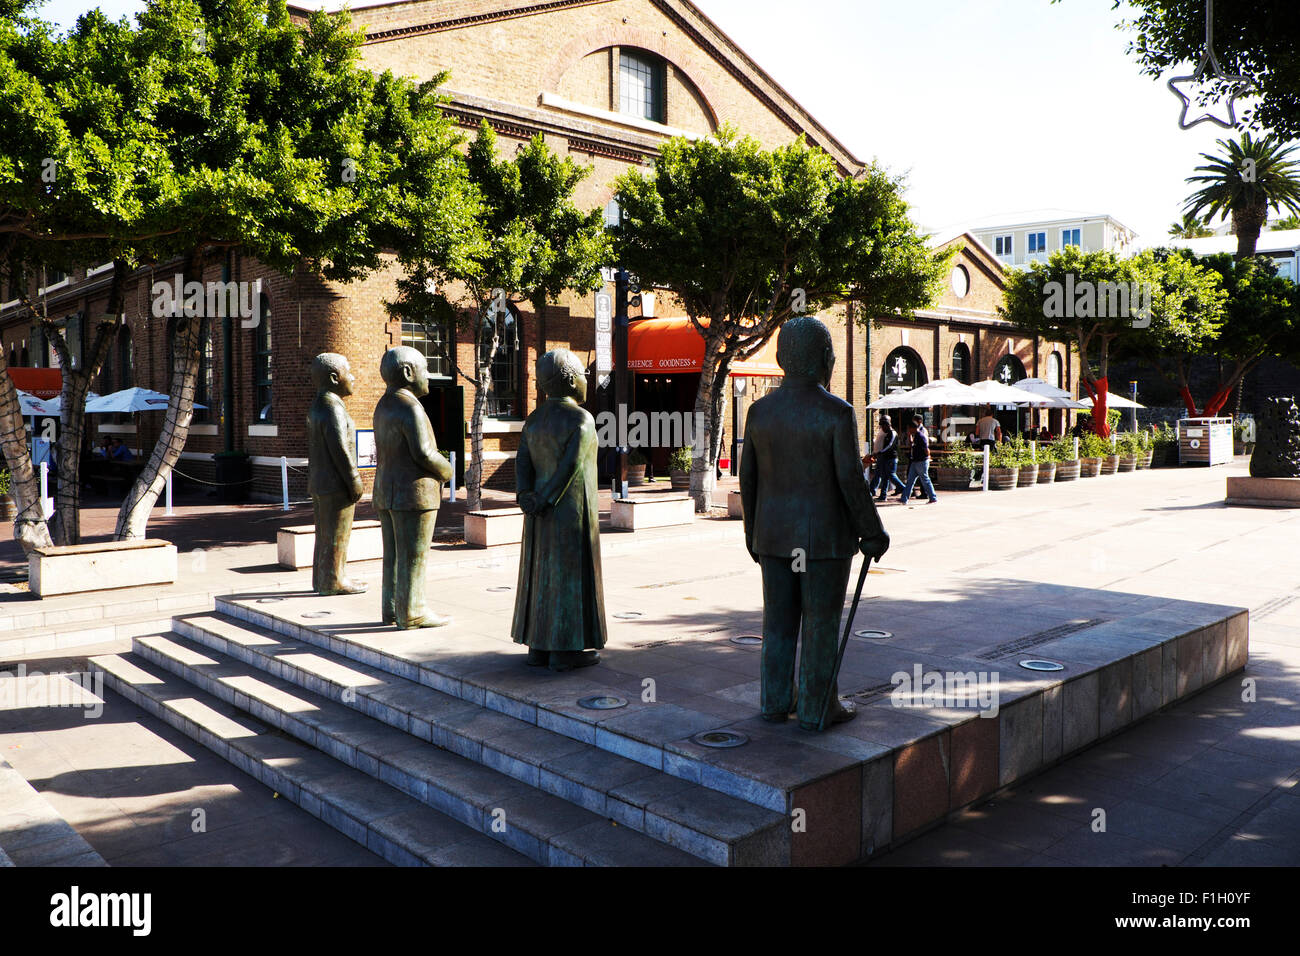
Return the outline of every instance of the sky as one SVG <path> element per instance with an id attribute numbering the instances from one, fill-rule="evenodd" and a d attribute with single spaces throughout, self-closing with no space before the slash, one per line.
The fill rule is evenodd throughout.
<path id="1" fill-rule="evenodd" d="M 1115 28 L 1127 10 L 1112 10 L 1110 0 L 842 0 L 694 0 L 705 13 L 854 154 L 904 176 L 914 219 L 928 232 L 945 233 L 978 224 L 1023 222 L 1025 212 L 1050 208 L 1081 214 L 1107 213 L 1139 233 L 1141 244 L 1158 243 L 1180 214 L 1200 152 L 1216 152 L 1215 139 L 1234 134 L 1208 123 L 1180 131 L 1178 99 L 1159 81 L 1140 75 L 1135 60 L 1125 54 L 1131 34 Z M 82 0 L 50 0 L 40 15 L 66 26 L 95 4 Z M 99 5 L 113 17 L 134 12 L 144 5 L 138 0 L 103 0 Z"/>

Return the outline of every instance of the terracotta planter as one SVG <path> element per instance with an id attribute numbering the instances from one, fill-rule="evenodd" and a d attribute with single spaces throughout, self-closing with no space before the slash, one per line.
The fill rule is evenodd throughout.
<path id="1" fill-rule="evenodd" d="M 627 468 L 627 478 L 629 487 L 636 487 L 642 485 L 645 481 L 646 465 L 633 465 L 629 464 Z"/>
<path id="2" fill-rule="evenodd" d="M 1080 476 L 1080 459 L 1072 460 L 1055 463 L 1055 481 L 1070 481 L 1077 480 Z"/>
<path id="3" fill-rule="evenodd" d="M 671 470 L 670 475 L 670 485 L 672 490 L 689 490 L 690 486 L 690 473 L 686 471 Z"/>
<path id="4" fill-rule="evenodd" d="M 1058 463 L 1054 462 L 1047 462 L 1045 463 L 1039 463 L 1038 468 L 1037 483 L 1042 484 L 1051 484 L 1056 478 Z"/>
<path id="5" fill-rule="evenodd" d="M 970 469 L 943 467 L 936 466 L 931 469 L 932 479 L 937 490 L 954 491 L 964 491 L 969 489 L 973 478 L 973 473 Z"/>
<path id="6" fill-rule="evenodd" d="M 1027 487 L 1035 485 L 1038 480 L 1040 466 L 1036 464 L 1021 465 L 1018 472 L 1017 487 Z"/>
<path id="7" fill-rule="evenodd" d="M 1014 489 L 1017 485 L 1019 468 L 1005 468 L 989 467 L 989 490 L 1003 490 Z"/>
<path id="8" fill-rule="evenodd" d="M 1139 458 L 1136 456 L 1129 457 L 1120 455 L 1118 462 L 1118 472 L 1130 472 L 1135 471 L 1138 466 Z"/>
<path id="9" fill-rule="evenodd" d="M 1080 466 L 1079 477 L 1095 477 L 1101 474 L 1103 459 L 1099 458 L 1079 458 Z"/>
<path id="10" fill-rule="evenodd" d="M 1101 465 L 1100 474 L 1105 475 L 1112 475 L 1117 473 L 1119 467 L 1120 455 L 1111 455 L 1101 459 Z"/>

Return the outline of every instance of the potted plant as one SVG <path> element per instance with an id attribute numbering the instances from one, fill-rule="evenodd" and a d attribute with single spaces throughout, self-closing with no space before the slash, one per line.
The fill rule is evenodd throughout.
<path id="1" fill-rule="evenodd" d="M 1140 470 L 1149 468 L 1152 462 L 1154 451 L 1153 435 L 1148 429 L 1137 433 L 1138 450 L 1136 468 Z"/>
<path id="2" fill-rule="evenodd" d="M 628 454 L 627 477 L 629 487 L 641 486 L 645 481 L 647 459 L 640 449 L 633 448 Z"/>
<path id="3" fill-rule="evenodd" d="M 1095 477 L 1101 474 L 1104 459 L 1110 455 L 1112 450 L 1109 441 L 1102 438 L 1093 432 L 1087 432 L 1080 439 L 1079 445 L 1080 463 L 1080 477 Z"/>
<path id="4" fill-rule="evenodd" d="M 1031 450 L 1027 441 L 1022 436 L 1016 436 L 1010 443 L 1018 464 L 1017 487 L 1030 487 L 1037 483 L 1039 469 L 1035 455 Z"/>
<path id="5" fill-rule="evenodd" d="M 11 496 L 11 471 L 6 468 L 0 468 L 0 517 L 5 521 L 12 521 L 17 515 L 17 507 Z"/>
<path id="6" fill-rule="evenodd" d="M 1178 452 L 1176 429 L 1163 422 L 1158 431 L 1154 433 L 1152 437 L 1153 455 L 1150 467 L 1169 467 L 1177 464 Z"/>
<path id="7" fill-rule="evenodd" d="M 1055 476 L 1055 481 L 1070 481 L 1077 480 L 1080 476 L 1080 459 L 1075 455 L 1073 437 L 1068 435 L 1063 435 L 1052 442 L 1050 446 L 1052 456 L 1056 463 Z"/>
<path id="8" fill-rule="evenodd" d="M 1145 456 L 1141 438 L 1137 432 L 1126 432 L 1119 435 L 1116 440 L 1116 449 L 1118 453 L 1118 472 L 1131 472 L 1137 469 L 1139 459 Z"/>
<path id="9" fill-rule="evenodd" d="M 1102 456 L 1102 464 L 1099 474 L 1106 475 L 1113 475 L 1118 472 L 1120 457 L 1118 449 L 1118 440 L 1116 433 L 1112 432 L 1112 438 L 1104 440 L 1106 447 L 1105 452 Z"/>
<path id="10" fill-rule="evenodd" d="M 1037 448 L 1037 484 L 1051 484 L 1056 478 L 1056 473 L 1059 461 L 1055 442 L 1043 442 Z"/>
<path id="11" fill-rule="evenodd" d="M 960 448 L 936 456 L 933 469 L 934 483 L 938 490 L 953 491 L 961 491 L 968 490 L 977 468 L 982 468 L 982 457 L 969 448 Z"/>
<path id="12" fill-rule="evenodd" d="M 690 472 L 692 463 L 691 446 L 684 446 L 676 449 L 672 452 L 669 459 L 670 481 L 672 490 L 688 490 L 690 486 Z"/>
<path id="13" fill-rule="evenodd" d="M 988 483 L 991 490 L 1004 490 L 1016 488 L 1018 482 L 1019 464 L 1020 458 L 1012 445 L 1005 442 L 990 451 L 989 479 Z"/>

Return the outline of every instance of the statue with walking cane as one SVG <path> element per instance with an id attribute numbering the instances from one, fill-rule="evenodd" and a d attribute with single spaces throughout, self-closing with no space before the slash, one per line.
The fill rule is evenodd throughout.
<path id="1" fill-rule="evenodd" d="M 313 560 L 312 589 L 322 595 L 362 593 L 367 585 L 348 579 L 345 570 L 355 505 L 362 495 L 362 480 L 353 458 L 354 424 L 344 406 L 343 399 L 352 394 L 354 380 L 347 358 L 337 353 L 320 353 L 312 360 L 311 373 L 317 392 L 308 412 L 306 426 L 308 450 L 308 492 L 312 500 L 315 526 L 315 546 Z"/>
<path id="2" fill-rule="evenodd" d="M 800 727 L 814 732 L 854 718 L 855 710 L 838 699 L 837 679 L 842 653 L 837 637 L 853 557 L 859 550 L 865 556 L 856 594 L 859 598 L 868 565 L 886 553 L 890 542 L 878 515 L 860 461 L 856 417 L 852 406 L 827 392 L 835 359 L 830 333 L 822 322 L 808 315 L 786 321 L 778 334 L 777 359 L 785 374 L 782 386 L 753 404 L 748 413 L 740 475 L 746 545 L 762 572 L 764 611 L 761 663 L 761 716 L 768 721 L 783 722 L 796 709 L 795 668 L 797 642 L 802 639 L 798 678 L 797 713 Z"/>

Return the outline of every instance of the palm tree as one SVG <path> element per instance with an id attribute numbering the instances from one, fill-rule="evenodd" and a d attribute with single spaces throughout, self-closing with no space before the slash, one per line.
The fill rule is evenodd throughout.
<path id="1" fill-rule="evenodd" d="M 1181 221 L 1172 223 L 1167 232 L 1172 237 L 1182 239 L 1188 239 L 1208 237 L 1214 235 L 1213 230 L 1200 218 L 1190 213 L 1185 213 Z"/>
<path id="2" fill-rule="evenodd" d="M 1186 199 L 1186 214 L 1208 220 L 1217 215 L 1230 216 L 1238 242 L 1237 259 L 1254 255 L 1258 238 L 1270 208 L 1300 214 L 1300 164 L 1289 158 L 1295 147 L 1286 147 L 1273 133 L 1256 140 L 1246 132 L 1239 142 L 1222 139 L 1217 141 L 1225 155 L 1200 154 L 1209 164 L 1195 168 L 1200 175 L 1187 178 L 1187 183 L 1204 185 Z"/>

